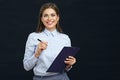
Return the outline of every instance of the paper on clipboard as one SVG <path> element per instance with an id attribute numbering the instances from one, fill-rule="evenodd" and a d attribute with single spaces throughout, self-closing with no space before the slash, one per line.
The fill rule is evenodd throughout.
<path id="1" fill-rule="evenodd" d="M 47 71 L 48 72 L 62 72 L 65 68 L 66 66 L 64 62 L 67 57 L 70 56 L 75 56 L 75 54 L 81 49 L 77 47 L 64 47 L 55 59 Z"/>

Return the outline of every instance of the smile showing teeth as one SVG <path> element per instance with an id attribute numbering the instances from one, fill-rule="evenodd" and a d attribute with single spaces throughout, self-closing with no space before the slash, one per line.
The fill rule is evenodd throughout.
<path id="1" fill-rule="evenodd" d="M 49 25 L 50 25 L 54 22 L 51 21 L 49 22 L 45 22 Z"/>

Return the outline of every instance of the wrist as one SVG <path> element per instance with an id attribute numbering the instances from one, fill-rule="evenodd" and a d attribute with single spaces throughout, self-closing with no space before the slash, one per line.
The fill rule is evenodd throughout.
<path id="1" fill-rule="evenodd" d="M 67 65 L 66 68 L 67 69 L 71 68 L 71 65 Z"/>
<path id="2" fill-rule="evenodd" d="M 71 70 L 72 66 L 68 65 L 70 66 L 66 66 L 65 70 L 67 71 Z"/>
<path id="3" fill-rule="evenodd" d="M 35 55 L 34 55 L 37 59 L 39 56 L 39 55 L 35 53 Z"/>
<path id="4" fill-rule="evenodd" d="M 41 52 L 40 50 L 39 52 L 37 52 L 35 53 L 35 57 L 38 58 Z"/>

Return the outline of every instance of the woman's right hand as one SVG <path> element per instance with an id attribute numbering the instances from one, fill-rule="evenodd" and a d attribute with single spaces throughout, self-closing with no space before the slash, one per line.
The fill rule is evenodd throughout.
<path id="1" fill-rule="evenodd" d="M 40 53 L 47 48 L 47 45 L 48 43 L 44 41 L 43 41 L 39 43 L 37 49 L 35 53 L 35 57 L 39 57 Z"/>

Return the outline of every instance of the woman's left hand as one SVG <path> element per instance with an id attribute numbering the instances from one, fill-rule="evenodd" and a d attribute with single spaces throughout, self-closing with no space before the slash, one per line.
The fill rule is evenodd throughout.
<path id="1" fill-rule="evenodd" d="M 68 68 L 72 66 L 72 65 L 76 63 L 76 58 L 72 56 L 68 56 L 70 57 L 66 58 L 66 60 L 64 61 L 67 66 L 66 67 Z"/>

